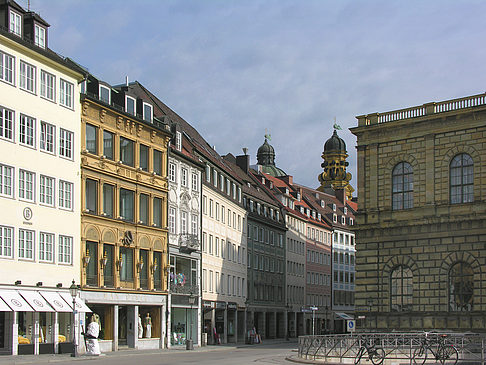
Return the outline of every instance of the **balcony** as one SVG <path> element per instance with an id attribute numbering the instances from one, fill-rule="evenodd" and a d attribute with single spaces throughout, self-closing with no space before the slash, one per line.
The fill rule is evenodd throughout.
<path id="1" fill-rule="evenodd" d="M 195 251 L 199 251 L 200 249 L 200 242 L 197 235 L 193 234 L 181 234 L 179 237 L 179 243 L 180 251 L 182 252 L 191 253 Z"/>
<path id="2" fill-rule="evenodd" d="M 199 292 L 199 286 L 197 285 L 183 285 L 172 283 L 170 283 L 170 289 L 171 293 L 182 294 L 198 294 Z"/>

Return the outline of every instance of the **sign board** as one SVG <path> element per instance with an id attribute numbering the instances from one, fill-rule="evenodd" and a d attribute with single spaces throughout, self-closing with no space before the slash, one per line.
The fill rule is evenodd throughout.
<path id="1" fill-rule="evenodd" d="M 355 320 L 347 320 L 347 331 L 350 332 L 354 332 L 355 330 Z"/>
<path id="2" fill-rule="evenodd" d="M 317 311 L 318 309 L 318 307 L 313 307 L 315 306 L 308 308 L 312 311 Z"/>

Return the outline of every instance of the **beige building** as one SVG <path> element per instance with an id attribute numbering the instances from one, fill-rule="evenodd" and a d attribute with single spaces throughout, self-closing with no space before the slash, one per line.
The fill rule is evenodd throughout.
<path id="1" fill-rule="evenodd" d="M 486 236 L 486 95 L 482 94 L 463 98 L 428 104 L 395 111 L 358 116 L 358 126 L 350 130 L 357 136 L 358 162 L 358 191 L 359 211 L 356 228 L 356 311 L 366 319 L 357 326 L 379 330 L 426 330 L 483 331 L 486 327 L 486 283 L 485 278 L 486 252 L 485 248 Z"/>

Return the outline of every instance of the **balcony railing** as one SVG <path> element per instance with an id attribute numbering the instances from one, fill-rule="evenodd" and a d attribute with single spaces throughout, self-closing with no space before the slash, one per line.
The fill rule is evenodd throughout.
<path id="1" fill-rule="evenodd" d="M 181 250 L 188 252 L 199 251 L 200 249 L 200 242 L 197 235 L 193 234 L 181 234 L 179 237 L 179 246 Z"/>
<path id="2" fill-rule="evenodd" d="M 185 285 L 183 286 L 172 283 L 170 285 L 170 290 L 172 293 L 183 294 L 195 294 L 199 293 L 199 286 L 197 285 Z"/>

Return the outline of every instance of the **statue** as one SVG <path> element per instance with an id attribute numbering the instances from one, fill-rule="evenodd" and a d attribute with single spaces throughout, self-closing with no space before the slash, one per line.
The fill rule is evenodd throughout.
<path id="1" fill-rule="evenodd" d="M 138 338 L 142 338 L 143 336 L 143 331 L 142 320 L 140 315 L 139 313 L 138 320 Z"/>
<path id="2" fill-rule="evenodd" d="M 86 355 L 98 356 L 101 354 L 99 345 L 98 340 L 99 333 L 101 328 L 99 316 L 95 312 L 91 317 L 91 321 L 88 326 L 86 333 L 82 333 L 86 340 Z"/>
<path id="3" fill-rule="evenodd" d="M 151 318 L 149 312 L 147 312 L 145 319 L 145 324 L 144 322 L 145 330 L 145 338 L 151 338 L 151 327 L 152 323 L 151 322 Z"/>

